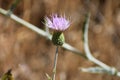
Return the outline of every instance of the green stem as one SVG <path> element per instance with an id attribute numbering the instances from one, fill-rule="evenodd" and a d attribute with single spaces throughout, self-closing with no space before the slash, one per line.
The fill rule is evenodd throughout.
<path id="1" fill-rule="evenodd" d="M 54 59 L 53 72 L 52 80 L 55 80 L 56 70 L 57 65 L 58 53 L 58 47 L 57 45 L 56 50 Z"/>

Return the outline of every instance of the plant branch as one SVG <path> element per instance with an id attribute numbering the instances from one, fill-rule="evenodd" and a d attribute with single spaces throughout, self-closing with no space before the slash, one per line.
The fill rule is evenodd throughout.
<path id="1" fill-rule="evenodd" d="M 10 18 L 16 22 L 28 28 L 42 36 L 47 38 L 47 39 L 51 40 L 51 38 L 52 36 L 45 31 L 44 31 L 36 26 L 35 26 L 32 24 L 31 24 L 28 22 L 20 18 L 13 14 L 10 14 L 10 16 L 8 16 L 8 11 L 4 10 L 5 9 L 0 8 L 0 14 L 2 14 L 9 17 Z M 86 55 L 82 54 L 82 52 L 68 44 L 69 43 L 64 43 L 62 47 L 67 50 L 73 52 L 75 54 L 77 54 L 85 58 L 85 56 Z"/>
<path id="2" fill-rule="evenodd" d="M 108 74 L 115 75 L 120 77 L 120 75 L 119 74 L 120 72 L 118 72 L 114 67 L 111 67 L 100 61 L 94 57 L 92 56 L 91 52 L 90 53 L 89 44 L 88 44 L 88 29 L 89 29 L 89 22 L 90 22 L 90 13 L 87 14 L 87 16 L 86 16 L 85 24 L 84 24 L 84 35 L 83 35 L 84 37 L 83 38 L 84 38 L 84 50 L 85 50 L 86 55 L 89 61 L 93 62 L 93 63 L 97 64 L 98 66 L 102 67 L 98 69 L 102 69 L 103 71 L 106 71 Z M 86 70 L 90 70 L 90 69 L 86 69 Z M 92 70 L 93 70 L 93 67 Z M 85 69 L 84 69 L 85 70 Z"/>
<path id="3" fill-rule="evenodd" d="M 112 75 L 114 75 L 110 73 L 112 72 L 107 72 L 109 71 L 101 67 L 90 67 L 88 68 L 80 68 L 80 70 L 84 72 L 95 73 L 100 73 L 98 74 L 106 73 Z M 115 68 L 114 67 L 111 71 L 113 72 Z"/>

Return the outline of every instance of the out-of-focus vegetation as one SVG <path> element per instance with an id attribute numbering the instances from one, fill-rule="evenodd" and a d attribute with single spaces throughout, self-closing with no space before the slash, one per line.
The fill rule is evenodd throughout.
<path id="1" fill-rule="evenodd" d="M 12 69 L 9 69 L 6 73 L 2 75 L 1 80 L 14 80 L 14 79 L 11 72 L 12 72 Z"/>
<path id="2" fill-rule="evenodd" d="M 72 23 L 70 27 L 67 31 L 65 31 L 66 42 L 83 51 L 82 34 L 82 30 L 84 18 L 85 13 L 89 10 L 91 11 L 91 17 L 89 33 L 89 42 L 91 51 L 96 58 L 111 66 L 113 66 L 119 70 L 120 71 L 120 33 L 120 1 L 118 0 L 21 0 L 19 4 L 17 6 L 13 13 L 19 17 L 37 26 L 42 29 L 46 29 L 43 23 L 44 22 L 44 18 L 45 16 L 49 16 L 54 13 L 63 14 L 64 14 L 71 19 Z M 55 48 L 52 43 L 45 38 L 32 31 L 25 27 L 13 21 L 7 17 L 0 14 L 0 76 L 2 76 L 8 69 L 12 68 L 12 72 L 14 76 L 15 80 L 47 80 L 45 73 L 52 75 L 52 71 L 53 63 Z M 96 65 L 72 53 L 61 48 L 59 51 L 59 56 L 58 60 L 57 71 L 56 80 L 119 80 L 119 78 L 117 77 L 112 76 L 104 74 L 96 74 L 84 73 L 80 71 L 79 72 L 79 67 L 85 67 L 94 66 Z M 0 7 L 4 9 L 8 10 L 13 2 L 13 0 L 0 0 Z"/>

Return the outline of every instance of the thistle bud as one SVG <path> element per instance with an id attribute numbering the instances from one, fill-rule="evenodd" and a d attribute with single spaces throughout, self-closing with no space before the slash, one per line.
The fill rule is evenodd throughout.
<path id="1" fill-rule="evenodd" d="M 62 46 L 65 41 L 64 34 L 61 32 L 54 32 L 52 37 L 52 41 L 54 45 L 58 46 Z"/>

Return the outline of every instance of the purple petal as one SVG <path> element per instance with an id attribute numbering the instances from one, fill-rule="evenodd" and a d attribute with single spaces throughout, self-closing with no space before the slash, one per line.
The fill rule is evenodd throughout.
<path id="1" fill-rule="evenodd" d="M 56 16 L 58 15 L 56 14 L 52 16 L 52 19 L 49 19 L 47 16 L 45 20 L 46 20 L 46 26 L 47 26 L 52 29 L 60 31 L 63 31 L 67 29 L 70 25 L 69 19 L 68 21 L 65 17 L 59 16 L 61 17 Z"/>

